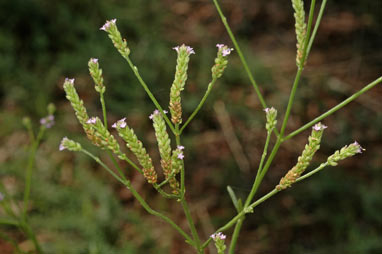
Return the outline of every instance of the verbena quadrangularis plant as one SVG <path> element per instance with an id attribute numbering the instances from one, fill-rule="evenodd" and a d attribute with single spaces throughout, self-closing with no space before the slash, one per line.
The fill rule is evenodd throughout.
<path id="1" fill-rule="evenodd" d="M 228 250 L 229 253 L 234 253 L 242 225 L 245 220 L 246 214 L 253 212 L 254 208 L 277 193 L 313 175 L 327 166 L 335 166 L 339 161 L 362 152 L 363 148 L 356 142 L 337 150 L 316 168 L 306 173 L 315 153 L 320 147 L 320 143 L 326 126 L 320 122 L 382 81 L 381 77 L 372 82 L 336 106 L 289 134 L 284 134 L 291 111 L 301 76 L 321 20 L 327 1 L 323 0 L 313 28 L 313 23 L 316 0 L 311 0 L 308 21 L 306 22 L 303 0 L 291 0 L 294 12 L 297 42 L 297 50 L 296 59 L 297 71 L 280 128 L 277 128 L 277 110 L 272 107 L 268 107 L 248 66 L 245 58 L 225 18 L 217 0 L 213 0 L 217 10 L 228 33 L 265 112 L 266 122 L 265 128 L 267 136 L 262 156 L 251 191 L 244 202 L 238 199 L 231 188 L 227 188 L 238 213 L 230 221 L 211 234 L 211 237 L 202 242 L 196 228 L 185 198 L 185 163 L 181 138 L 183 131 L 197 114 L 202 107 L 217 80 L 221 77 L 228 63 L 228 56 L 234 50 L 222 44 L 217 44 L 217 56 L 211 70 L 211 80 L 203 97 L 198 105 L 184 123 L 183 118 L 181 94 L 186 84 L 188 64 L 191 56 L 196 53 L 190 46 L 182 45 L 174 48 L 177 54 L 177 61 L 174 80 L 170 90 L 169 112 L 163 109 L 142 78 L 137 67 L 133 63 L 130 57 L 130 49 L 118 30 L 115 19 L 106 22 L 100 29 L 106 32 L 117 50 L 127 62 L 140 84 L 152 101 L 156 108 L 149 117 L 152 121 L 158 146 L 158 150 L 163 178 L 158 169 L 154 168 L 153 163 L 143 144 L 124 118 L 116 122 L 112 126 L 125 143 L 127 148 L 133 153 L 139 164 L 134 163 L 123 151 L 116 139 L 111 133 L 108 126 L 104 96 L 106 89 L 103 79 L 98 59 L 91 58 L 88 63 L 90 74 L 95 82 L 95 90 L 99 93 L 103 113 L 102 120 L 98 117 L 89 117 L 83 102 L 79 97 L 76 91 L 73 79 L 66 79 L 64 83 L 64 89 L 78 119 L 90 141 L 108 154 L 114 163 L 115 171 L 108 166 L 78 143 L 65 137 L 60 144 L 60 150 L 78 151 L 87 154 L 108 171 L 114 178 L 127 187 L 144 208 L 151 214 L 159 217 L 168 223 L 199 253 L 203 253 L 208 244 L 213 240 L 219 254 L 226 251 L 226 237 L 222 232 L 234 227 Z M 282 143 L 311 127 L 312 131 L 305 147 L 298 159 L 296 165 L 286 173 L 272 191 L 253 202 L 253 200 L 260 185 L 272 163 Z M 189 226 L 190 233 L 188 233 L 167 216 L 151 207 L 136 190 L 116 161 L 114 156 L 121 160 L 125 161 L 133 168 L 143 175 L 147 182 L 165 198 L 179 202 L 182 207 Z M 276 139 L 275 143 L 268 156 L 271 137 Z M 171 144 L 170 134 L 175 137 L 175 144 Z"/>

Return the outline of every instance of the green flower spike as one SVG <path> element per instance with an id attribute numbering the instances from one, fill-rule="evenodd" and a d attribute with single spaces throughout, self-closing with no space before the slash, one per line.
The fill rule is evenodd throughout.
<path id="1" fill-rule="evenodd" d="M 81 151 L 82 149 L 81 145 L 78 143 L 74 141 L 69 139 L 66 137 L 64 137 L 61 142 L 59 148 L 60 151 L 62 151 L 66 149 L 70 151 Z"/>
<path id="2" fill-rule="evenodd" d="M 183 44 L 183 45 L 172 48 L 177 51 L 178 56 L 177 58 L 177 62 L 175 76 L 170 92 L 170 102 L 169 107 L 171 115 L 171 119 L 174 124 L 180 124 L 182 121 L 181 117 L 182 117 L 181 97 L 180 94 L 182 90 L 184 90 L 185 83 L 187 79 L 187 72 L 189 60 L 189 56 L 192 54 L 195 54 L 194 50 L 190 47 Z"/>
<path id="3" fill-rule="evenodd" d="M 224 71 L 227 66 L 228 63 L 227 56 L 235 49 L 231 48 L 227 48 L 229 47 L 223 44 L 217 44 L 218 50 L 217 56 L 215 59 L 215 63 L 211 70 L 212 72 L 212 77 L 213 79 L 217 79 L 221 77 Z"/>
<path id="4" fill-rule="evenodd" d="M 120 33 L 116 25 L 116 19 L 112 19 L 112 20 L 106 22 L 100 29 L 108 33 L 109 38 L 111 39 L 115 47 L 124 58 L 127 59 L 130 53 L 130 49 L 127 46 L 126 40 L 122 38 Z"/>
<path id="5" fill-rule="evenodd" d="M 83 102 L 79 97 L 74 86 L 74 79 L 65 78 L 64 86 L 63 86 L 66 93 L 66 97 L 70 102 L 75 112 L 75 114 L 78 120 L 82 126 L 89 140 L 94 144 L 98 146 L 100 145 L 100 140 L 95 136 L 94 129 L 87 122 L 89 119 L 86 109 Z"/>
<path id="6" fill-rule="evenodd" d="M 143 173 L 148 182 L 152 184 L 157 182 L 157 175 L 152 164 L 152 160 L 144 148 L 142 143 L 137 137 L 133 130 L 127 126 L 126 121 L 125 123 L 126 118 L 123 118 L 112 125 L 112 127 L 117 129 L 119 135 L 126 143 L 127 148 L 132 151 L 137 158 L 140 164 L 143 168 Z"/>
<path id="7" fill-rule="evenodd" d="M 306 33 L 305 13 L 304 8 L 304 4 L 303 0 L 292 0 L 293 10 L 294 8 L 295 26 L 295 30 L 297 39 L 297 43 L 296 45 L 297 49 L 296 62 L 297 66 L 300 66 L 302 57 L 303 55 L 303 49 Z"/>
<path id="8" fill-rule="evenodd" d="M 277 110 L 275 108 L 271 107 L 272 108 L 265 108 L 264 110 L 266 114 L 266 121 L 267 119 L 266 128 L 269 133 L 270 132 L 273 130 L 277 123 L 277 119 L 276 121 L 277 115 Z"/>
<path id="9" fill-rule="evenodd" d="M 280 181 L 279 185 L 275 186 L 279 190 L 287 189 L 286 188 L 291 186 L 301 175 L 305 170 L 308 166 L 313 157 L 316 152 L 320 147 L 321 138 L 324 130 L 328 127 L 320 123 L 319 123 L 314 126 L 313 127 L 311 136 L 309 138 L 309 143 L 306 145 L 304 150 L 298 160 L 297 164 L 291 169 L 288 172 Z"/>
<path id="10" fill-rule="evenodd" d="M 91 58 L 88 63 L 89 70 L 90 74 L 94 81 L 95 85 L 95 90 L 99 93 L 104 93 L 106 89 L 106 88 L 104 85 L 104 81 L 102 75 L 102 69 L 99 68 L 99 66 L 98 59 L 94 58 Z"/>
<path id="11" fill-rule="evenodd" d="M 155 131 L 156 138 L 158 143 L 159 151 L 161 158 L 161 165 L 166 179 L 171 175 L 172 171 L 171 145 L 169 136 L 166 129 L 166 125 L 164 120 L 159 110 L 155 110 L 149 117 L 152 121 L 153 119 L 153 124 Z M 170 184 L 174 186 L 175 187 L 177 186 L 175 182 L 174 183 L 175 177 L 174 180 L 170 179 Z M 165 114 L 168 111 L 164 111 Z"/>
<path id="12" fill-rule="evenodd" d="M 127 159 L 126 155 L 121 152 L 119 145 L 117 141 L 113 135 L 111 135 L 107 128 L 103 125 L 102 121 L 97 117 L 91 117 L 86 123 L 94 130 L 94 134 L 97 138 L 98 141 L 97 144 L 100 148 L 106 150 L 110 150 L 115 154 L 122 160 L 126 160 Z"/>
<path id="13" fill-rule="evenodd" d="M 347 146 L 345 146 L 339 150 L 335 151 L 335 153 L 329 157 L 328 156 L 327 163 L 332 166 L 336 166 L 338 163 L 338 161 L 345 159 L 349 157 L 353 156 L 358 153 L 363 153 L 361 152 L 365 150 L 360 146 L 358 142 L 355 141 L 355 142 Z"/>
<path id="14" fill-rule="evenodd" d="M 173 150 L 171 158 L 171 171 L 166 172 L 164 173 L 166 178 L 166 179 L 170 177 L 169 182 L 170 186 L 173 190 L 174 195 L 175 194 L 179 194 L 179 182 L 177 181 L 175 176 L 180 172 L 183 166 L 184 153 L 183 155 L 184 146 L 177 146 L 177 149 Z"/>

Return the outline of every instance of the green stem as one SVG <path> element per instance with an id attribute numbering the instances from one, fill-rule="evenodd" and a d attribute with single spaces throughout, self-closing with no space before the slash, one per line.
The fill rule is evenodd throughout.
<path id="1" fill-rule="evenodd" d="M 100 92 L 100 100 L 102 108 L 103 116 L 104 124 L 105 128 L 108 128 L 107 125 L 108 127 L 107 123 L 108 125 L 107 121 L 106 108 L 104 98 L 104 93 L 102 92 Z"/>
<path id="2" fill-rule="evenodd" d="M 241 62 L 254 89 L 261 104 L 263 108 L 263 109 L 267 108 L 267 105 L 263 96 L 262 95 L 258 85 L 253 76 L 251 71 L 250 70 L 246 60 L 236 39 L 228 23 L 226 18 L 223 13 L 217 0 L 213 0 L 214 4 L 223 23 L 231 40 L 234 45 L 234 47 L 238 54 Z M 274 131 L 277 136 L 279 136 L 278 130 L 275 127 Z"/>
<path id="3" fill-rule="evenodd" d="M 245 218 L 244 216 L 240 218 L 236 223 L 234 231 L 232 235 L 231 241 L 228 253 L 230 254 L 234 254 L 235 248 L 237 243 L 241 228 L 243 224 Z"/>
<path id="4" fill-rule="evenodd" d="M 321 5 L 318 16 L 316 20 L 315 26 L 312 33 L 311 38 L 310 36 L 307 52 L 307 57 L 308 57 L 312 46 L 316 35 L 320 24 L 321 22 L 322 17 L 325 9 L 327 0 L 323 0 L 321 4 Z"/>
<path id="5" fill-rule="evenodd" d="M 193 237 L 193 243 L 195 244 L 194 247 L 198 250 L 196 251 L 201 252 L 201 246 L 200 239 L 193 221 L 188 205 L 184 197 L 183 196 L 180 200 L 180 202 L 182 206 L 187 220 Z"/>
<path id="6" fill-rule="evenodd" d="M 308 27 L 305 40 L 303 54 L 298 69 L 293 85 L 289 98 L 288 104 L 280 132 L 280 136 L 283 137 L 284 132 L 290 115 L 294 100 L 295 96 L 301 76 L 303 70 L 307 55 L 307 51 L 310 35 L 312 27 L 313 16 L 314 12 L 315 4 L 316 0 L 312 0 L 310 8 L 308 24 Z"/>
<path id="7" fill-rule="evenodd" d="M 19 222 L 16 220 L 12 219 L 0 218 L 0 224 L 6 225 L 19 226 Z"/>
<path id="8" fill-rule="evenodd" d="M 20 225 L 24 232 L 28 237 L 28 238 L 32 240 L 33 243 L 38 254 L 43 254 L 43 252 L 35 235 L 31 228 L 25 221 L 21 221 L 20 224 Z"/>
<path id="9" fill-rule="evenodd" d="M 220 232 L 222 232 L 230 228 L 234 225 L 244 216 L 245 216 L 245 211 L 243 210 L 234 217 L 227 223 L 216 231 L 215 233 Z M 273 190 L 268 193 L 250 205 L 248 207 L 253 209 L 268 199 L 276 194 L 282 190 L 273 189 Z M 296 178 L 296 182 L 298 182 L 310 177 L 322 170 L 324 167 L 328 166 L 328 162 L 325 162 L 315 169 L 305 174 L 297 179 Z M 210 237 L 207 241 L 202 244 L 202 248 L 205 249 L 211 240 L 211 238 Z"/>
<path id="10" fill-rule="evenodd" d="M 299 65 L 298 69 L 293 85 L 289 98 L 287 108 L 282 125 L 280 130 L 280 134 L 272 151 L 265 164 L 264 169 L 261 170 L 260 175 L 256 180 L 251 191 L 246 203 L 249 204 L 252 200 L 258 189 L 273 160 L 276 155 L 279 148 L 283 140 L 282 138 L 284 134 L 287 122 L 289 118 L 291 110 L 299 82 L 302 73 L 305 60 L 306 61 L 308 40 L 306 39 L 300 65 Z M 308 26 L 306 38 L 308 38 L 309 38 L 311 29 L 315 5 L 315 0 L 312 0 L 310 8 Z"/>
<path id="11" fill-rule="evenodd" d="M 219 232 L 223 232 L 227 230 L 236 224 L 238 220 L 240 220 L 244 215 L 245 217 L 246 210 L 243 210 L 234 217 L 227 223 L 223 226 L 218 229 L 215 233 Z M 259 205 L 280 191 L 276 190 L 278 189 L 275 189 L 273 190 L 256 201 L 249 206 L 252 209 Z M 212 239 L 213 238 L 208 238 L 202 245 L 202 248 L 205 249 Z"/>
<path id="12" fill-rule="evenodd" d="M 258 168 L 256 177 L 250 193 L 248 196 L 244 205 L 245 209 L 249 205 L 253 198 L 257 189 L 259 183 L 260 177 L 259 177 L 262 170 L 263 164 L 267 154 L 269 144 L 272 131 L 268 131 L 267 134 L 266 142 L 264 146 L 263 152 L 260 163 Z M 229 254 L 233 254 L 235 249 L 235 248 L 240 232 L 245 217 L 244 217 L 239 220 L 238 221 L 235 227 L 232 238 L 229 250 Z"/>
<path id="13" fill-rule="evenodd" d="M 138 201 L 145 209 L 147 212 L 155 216 L 159 217 L 168 223 L 176 230 L 186 239 L 189 244 L 193 245 L 194 242 L 189 235 L 182 230 L 178 225 L 169 218 L 163 214 L 152 209 L 146 202 L 132 186 L 130 182 L 128 181 L 124 183 L 130 191 L 131 191 L 133 195 Z"/>
<path id="14" fill-rule="evenodd" d="M 298 182 L 307 178 L 320 171 L 325 167 L 329 165 L 328 162 L 324 162 L 326 163 L 322 163 L 320 166 L 313 170 L 305 174 L 297 179 L 296 178 L 296 182 Z"/>
<path id="15" fill-rule="evenodd" d="M 352 101 L 356 99 L 358 97 L 378 84 L 382 82 L 382 77 L 379 77 L 379 78 L 370 83 L 366 86 L 339 104 L 329 110 L 323 114 L 296 130 L 291 133 L 282 139 L 284 140 L 284 141 L 289 139 L 300 133 L 325 118 L 342 108 Z"/>
<path id="16" fill-rule="evenodd" d="M 119 172 L 121 176 L 120 178 L 117 174 L 116 174 L 105 164 L 96 156 L 94 155 L 90 152 L 85 149 L 82 148 L 81 152 L 82 152 L 90 157 L 105 169 L 116 179 L 120 182 L 123 183 L 125 183 L 126 179 L 122 173 L 123 172 Z"/>
<path id="17" fill-rule="evenodd" d="M 112 170 L 97 157 L 92 154 L 83 148 L 81 151 L 82 152 L 89 156 L 103 167 L 114 177 L 120 182 L 126 186 L 132 193 L 133 195 L 138 201 L 145 209 L 148 212 L 153 215 L 161 218 L 168 223 L 183 236 L 184 236 L 187 241 L 192 245 L 193 241 L 186 233 L 169 218 L 161 213 L 154 210 L 149 206 L 146 202 L 132 186 L 130 182 L 123 175 L 122 178 L 118 177 Z"/>
<path id="18" fill-rule="evenodd" d="M 181 134 L 186 127 L 196 115 L 199 111 L 205 102 L 211 91 L 217 79 L 213 79 L 209 84 L 207 90 L 202 99 L 195 110 L 193 112 L 191 115 L 183 125 L 180 130 L 179 132 L 179 136 Z"/>
<path id="19" fill-rule="evenodd" d="M 130 58 L 128 57 L 124 58 L 126 59 L 130 67 L 134 73 L 137 78 L 139 82 L 146 92 L 154 104 L 161 113 L 163 117 L 167 123 L 174 135 L 178 134 L 177 133 L 173 125 L 165 113 L 153 94 L 151 92 L 146 84 L 143 80 L 139 73 L 138 68 L 135 66 L 133 64 Z"/>
<path id="20" fill-rule="evenodd" d="M 229 36 L 232 41 L 241 61 L 249 79 L 264 109 L 267 108 L 266 102 L 265 101 L 255 80 L 248 66 L 247 62 L 235 37 L 228 23 L 226 18 L 223 13 L 219 5 L 217 0 L 213 0 L 213 1 L 221 19 L 226 29 Z"/>
<path id="21" fill-rule="evenodd" d="M 33 168 L 35 161 L 36 152 L 44 133 L 46 128 L 42 125 L 39 130 L 39 132 L 30 149 L 30 150 L 27 167 L 26 171 L 25 182 L 24 196 L 23 209 L 22 217 L 25 222 L 26 220 L 28 207 L 31 188 L 31 182 L 32 178 Z"/>

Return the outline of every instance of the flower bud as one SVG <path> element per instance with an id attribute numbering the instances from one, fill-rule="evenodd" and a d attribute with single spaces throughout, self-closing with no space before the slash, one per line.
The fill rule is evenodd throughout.
<path id="1" fill-rule="evenodd" d="M 358 153 L 362 153 L 365 149 L 360 146 L 358 142 L 355 141 L 355 142 L 349 145 L 345 146 L 339 150 L 335 151 L 335 153 L 327 158 L 327 163 L 332 166 L 336 166 L 338 163 L 338 161 L 351 157 Z"/>
<path id="2" fill-rule="evenodd" d="M 170 90 L 170 100 L 169 107 L 171 115 L 171 119 L 174 124 L 180 124 L 182 121 L 181 117 L 182 117 L 181 97 L 181 93 L 184 89 L 185 83 L 187 79 L 187 72 L 190 54 L 195 54 L 194 50 L 190 47 L 183 44 L 183 45 L 172 48 L 178 53 L 176 69 L 174 80 Z"/>
<path id="3" fill-rule="evenodd" d="M 212 77 L 213 79 L 217 79 L 221 77 L 224 71 L 227 66 L 228 63 L 227 56 L 235 49 L 231 48 L 227 48 L 229 47 L 223 44 L 218 44 L 216 45 L 218 48 L 217 56 L 215 59 L 215 65 L 213 66 L 211 70 L 212 72 Z"/>
<path id="4" fill-rule="evenodd" d="M 95 90 L 100 93 L 104 93 L 106 89 L 106 88 L 104 85 L 104 81 L 102 75 L 102 69 L 99 68 L 99 66 L 98 59 L 94 58 L 91 58 L 88 63 L 89 70 L 90 74 L 94 81 L 95 85 Z"/>
<path id="5" fill-rule="evenodd" d="M 305 148 L 300 157 L 298 157 L 298 161 L 296 165 L 291 169 L 288 172 L 280 181 L 279 185 L 275 186 L 279 190 L 285 189 L 291 186 L 301 175 L 305 171 L 317 150 L 320 148 L 320 144 L 323 132 L 326 128 L 328 127 L 320 123 L 313 126 L 311 136 L 309 136 L 309 141 Z"/>
<path id="6" fill-rule="evenodd" d="M 74 141 L 69 139 L 66 137 L 64 137 L 61 141 L 61 142 L 59 146 L 59 150 L 62 151 L 66 149 L 70 151 L 81 151 L 82 149 L 80 143 Z"/>
<path id="7" fill-rule="evenodd" d="M 112 20 L 106 22 L 100 29 L 108 33 L 109 38 L 111 39 L 114 45 L 114 46 L 125 59 L 127 59 L 130 53 L 130 49 L 127 46 L 126 40 L 122 38 L 120 33 L 116 25 L 116 19 L 112 19 Z"/>
<path id="8" fill-rule="evenodd" d="M 277 110 L 275 108 L 271 107 L 272 108 L 268 108 L 264 109 L 265 113 L 266 113 L 266 117 L 267 121 L 266 126 L 267 131 L 270 132 L 273 130 L 277 123 L 277 119 L 276 121 L 277 115 Z"/>
<path id="9" fill-rule="evenodd" d="M 142 143 L 137 137 L 133 130 L 127 126 L 127 123 L 125 122 L 126 118 L 123 118 L 115 123 L 112 127 L 117 129 L 119 135 L 126 143 L 127 148 L 132 151 L 137 158 L 140 164 L 143 168 L 143 173 L 148 182 L 153 184 L 157 182 L 157 175 L 152 164 L 152 160 L 144 148 Z"/>

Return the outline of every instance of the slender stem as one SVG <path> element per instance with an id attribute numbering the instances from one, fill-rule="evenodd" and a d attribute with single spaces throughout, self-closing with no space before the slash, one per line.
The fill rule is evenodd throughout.
<path id="1" fill-rule="evenodd" d="M 191 115 L 183 125 L 180 130 L 179 133 L 180 135 L 186 127 L 196 115 L 199 111 L 205 102 L 211 91 L 217 79 L 213 79 L 209 84 L 207 90 L 202 99 L 196 108 Z"/>
<path id="2" fill-rule="evenodd" d="M 247 210 L 243 210 L 234 217 L 227 223 L 223 226 L 218 229 L 215 233 L 225 231 L 235 225 L 237 221 L 241 219 L 248 211 Z M 280 191 L 276 190 L 278 189 L 275 189 L 273 190 L 256 201 L 249 206 L 252 209 L 259 205 Z M 209 237 L 202 245 L 202 248 L 205 249 L 212 239 L 210 238 Z"/>
<path id="3" fill-rule="evenodd" d="M 0 218 L 0 224 L 6 225 L 19 226 L 19 222 L 16 220 L 12 219 Z"/>
<path id="4" fill-rule="evenodd" d="M 255 80 L 248 66 L 247 62 L 235 37 L 228 23 L 226 18 L 223 13 L 219 5 L 217 0 L 213 0 L 214 4 L 223 23 L 226 29 L 229 36 L 232 41 L 241 61 L 249 79 L 258 97 L 260 102 L 265 110 L 267 107 L 266 103 Z"/>
<path id="5" fill-rule="evenodd" d="M 160 188 L 158 184 L 155 184 L 153 185 L 156 190 L 164 197 L 170 199 L 178 199 L 179 197 L 179 195 L 171 194 L 169 194 Z"/>
<path id="6" fill-rule="evenodd" d="M 370 83 L 366 86 L 339 104 L 329 110 L 323 114 L 317 117 L 313 120 L 296 130 L 291 133 L 285 137 L 284 136 L 283 140 L 287 140 L 291 138 L 305 130 L 312 126 L 323 119 L 334 113 L 358 97 L 378 84 L 382 82 L 382 77 L 379 77 L 379 78 Z"/>
<path id="7" fill-rule="evenodd" d="M 294 100 L 297 89 L 301 75 L 303 70 L 307 55 L 307 51 L 310 35 L 315 5 L 316 0 L 312 0 L 310 8 L 308 24 L 308 27 L 305 40 L 303 53 L 298 69 L 293 85 L 289 98 L 289 99 L 286 112 L 284 118 L 280 132 L 280 136 L 283 137 L 284 132 L 290 115 Z"/>
<path id="8" fill-rule="evenodd" d="M 151 214 L 161 218 L 167 222 L 176 230 L 191 244 L 193 243 L 193 240 L 178 226 L 169 218 L 161 213 L 154 210 L 149 206 L 146 202 L 132 186 L 130 182 L 123 176 L 123 178 L 118 177 L 112 170 L 97 157 L 92 154 L 83 148 L 81 151 L 82 152 L 89 156 L 103 167 L 114 177 L 120 182 L 126 186 L 132 193 L 133 195 L 138 201 L 145 209 L 145 210 Z"/>
<path id="9" fill-rule="evenodd" d="M 321 22 L 322 17 L 326 6 L 327 0 L 323 0 L 321 4 L 321 5 L 318 16 L 316 20 L 315 26 L 312 33 L 311 38 L 310 36 L 307 52 L 307 57 L 308 57 L 313 43 L 318 30 L 319 26 Z"/>
<path id="10" fill-rule="evenodd" d="M 35 246 L 35 248 L 38 254 L 43 254 L 43 252 L 39 243 L 34 233 L 31 228 L 25 221 L 21 221 L 20 224 L 21 227 L 25 233 L 28 237 L 28 238 L 32 240 L 32 241 Z"/>
<path id="11" fill-rule="evenodd" d="M 265 158 L 266 157 L 269 144 L 272 131 L 268 131 L 267 133 L 266 142 L 264 146 L 263 152 L 260 163 L 258 168 L 256 177 L 250 193 L 248 196 L 244 205 L 244 207 L 248 207 L 254 196 L 257 189 L 260 174 L 262 170 L 263 165 Z M 235 249 L 242 225 L 245 218 L 246 217 L 244 217 L 239 220 L 238 220 L 234 230 L 229 250 L 229 254 L 233 254 Z"/>
<path id="12" fill-rule="evenodd" d="M 201 248 L 199 235 L 198 234 L 193 220 L 186 200 L 185 199 L 185 171 L 184 162 L 182 162 L 183 164 L 181 168 L 181 181 L 180 186 L 181 184 L 180 197 L 180 202 L 184 211 L 187 220 L 194 240 L 194 247 L 197 249 L 198 253 L 201 253 Z M 180 138 L 179 126 L 177 123 L 175 126 L 176 133 L 179 133 L 175 135 L 176 139 L 176 143 L 179 147 L 181 144 Z"/>
<path id="13" fill-rule="evenodd" d="M 107 124 L 106 105 L 105 107 L 104 93 L 102 92 L 100 92 L 100 100 L 102 108 L 103 115 L 104 125 L 107 129 L 108 124 Z"/>
<path id="14" fill-rule="evenodd" d="M 322 163 L 320 166 L 313 170 L 307 173 L 302 176 L 300 176 L 297 180 L 296 178 L 296 182 L 298 182 L 307 178 L 320 171 L 325 167 L 329 165 L 328 162 L 324 162 L 326 163 Z"/>
<path id="15" fill-rule="evenodd" d="M 239 220 L 244 216 L 246 211 L 244 209 L 243 211 L 239 213 L 234 217 L 227 223 L 216 231 L 216 233 L 218 232 L 222 232 L 232 227 Z M 254 209 L 254 208 L 262 203 L 282 190 L 273 189 L 273 190 L 268 193 L 259 199 L 252 203 L 249 207 L 250 208 Z M 325 162 L 315 169 L 305 174 L 297 179 L 296 178 L 296 182 L 298 182 L 310 177 L 322 170 L 324 167 L 328 166 L 328 162 Z M 202 244 L 202 248 L 208 247 L 207 246 L 211 240 L 212 239 L 208 239 L 205 243 Z"/>
<path id="16" fill-rule="evenodd" d="M 267 132 L 267 136 L 266 141 L 260 163 L 258 168 L 257 173 L 255 180 L 255 182 L 251 190 L 251 191 L 246 200 L 244 207 L 247 207 L 250 203 L 252 200 L 256 190 L 255 187 L 257 185 L 256 182 L 260 180 L 260 175 L 263 168 L 263 164 L 266 157 L 270 140 L 271 135 L 271 132 Z"/>
<path id="17" fill-rule="evenodd" d="M 294 81 L 292 89 L 290 94 L 286 112 L 284 118 L 280 131 L 280 134 L 272 151 L 265 164 L 264 169 L 261 170 L 260 175 L 256 180 L 251 191 L 250 196 L 249 194 L 250 199 L 245 203 L 249 204 L 256 193 L 258 188 L 260 185 L 272 162 L 277 153 L 280 146 L 283 141 L 282 137 L 283 137 L 288 119 L 290 115 L 291 110 L 299 82 L 302 73 L 305 60 L 306 61 L 308 40 L 306 38 L 302 58 Z M 309 19 L 308 23 L 307 38 L 309 38 L 312 25 L 315 4 L 315 0 L 312 0 L 310 8 Z"/>
<path id="18" fill-rule="evenodd" d="M 125 58 L 129 65 L 132 70 L 137 78 L 139 82 L 146 92 L 154 104 L 161 113 L 163 117 L 167 123 L 174 135 L 178 134 L 177 133 L 173 125 L 167 116 L 164 112 L 158 101 L 157 101 L 155 97 L 151 92 L 146 84 L 143 80 L 139 73 L 138 68 L 135 66 L 133 64 L 130 58 L 128 57 Z"/>
<path id="19" fill-rule="evenodd" d="M 192 217 L 187 203 L 184 197 L 183 196 L 180 200 L 180 202 L 182 206 L 187 220 L 193 237 L 193 243 L 195 244 L 194 246 L 197 250 L 199 253 L 201 250 L 201 246 L 200 239 L 198 234 L 194 223 Z"/>
<path id="20" fill-rule="evenodd" d="M 237 220 L 234 231 L 232 235 L 231 241 L 228 253 L 230 254 L 234 254 L 235 249 L 238 239 L 242 225 L 244 221 L 245 217 L 244 216 L 241 218 Z"/>
<path id="21" fill-rule="evenodd" d="M 126 178 L 124 178 L 123 173 L 120 177 L 116 174 L 105 164 L 96 156 L 94 155 L 90 152 L 85 149 L 82 148 L 81 152 L 82 152 L 90 157 L 103 167 L 105 169 L 116 179 L 120 182 L 125 184 Z M 122 177 L 125 179 L 120 178 Z M 121 175 L 122 172 L 120 172 Z"/>
<path id="22" fill-rule="evenodd" d="M 32 174 L 35 161 L 36 152 L 41 140 L 46 128 L 44 126 L 40 126 L 39 132 L 30 149 L 30 150 L 27 167 L 26 171 L 25 182 L 23 212 L 22 217 L 24 221 L 26 221 L 28 206 L 31 188 Z"/>
<path id="23" fill-rule="evenodd" d="M 138 201 L 145 209 L 147 212 L 155 216 L 159 217 L 168 223 L 176 230 L 186 239 L 189 244 L 193 245 L 194 242 L 189 235 L 182 230 L 179 226 L 168 217 L 161 213 L 152 209 L 146 202 L 132 186 L 130 182 L 128 181 L 124 183 L 130 191 L 131 191 L 133 195 Z"/>

